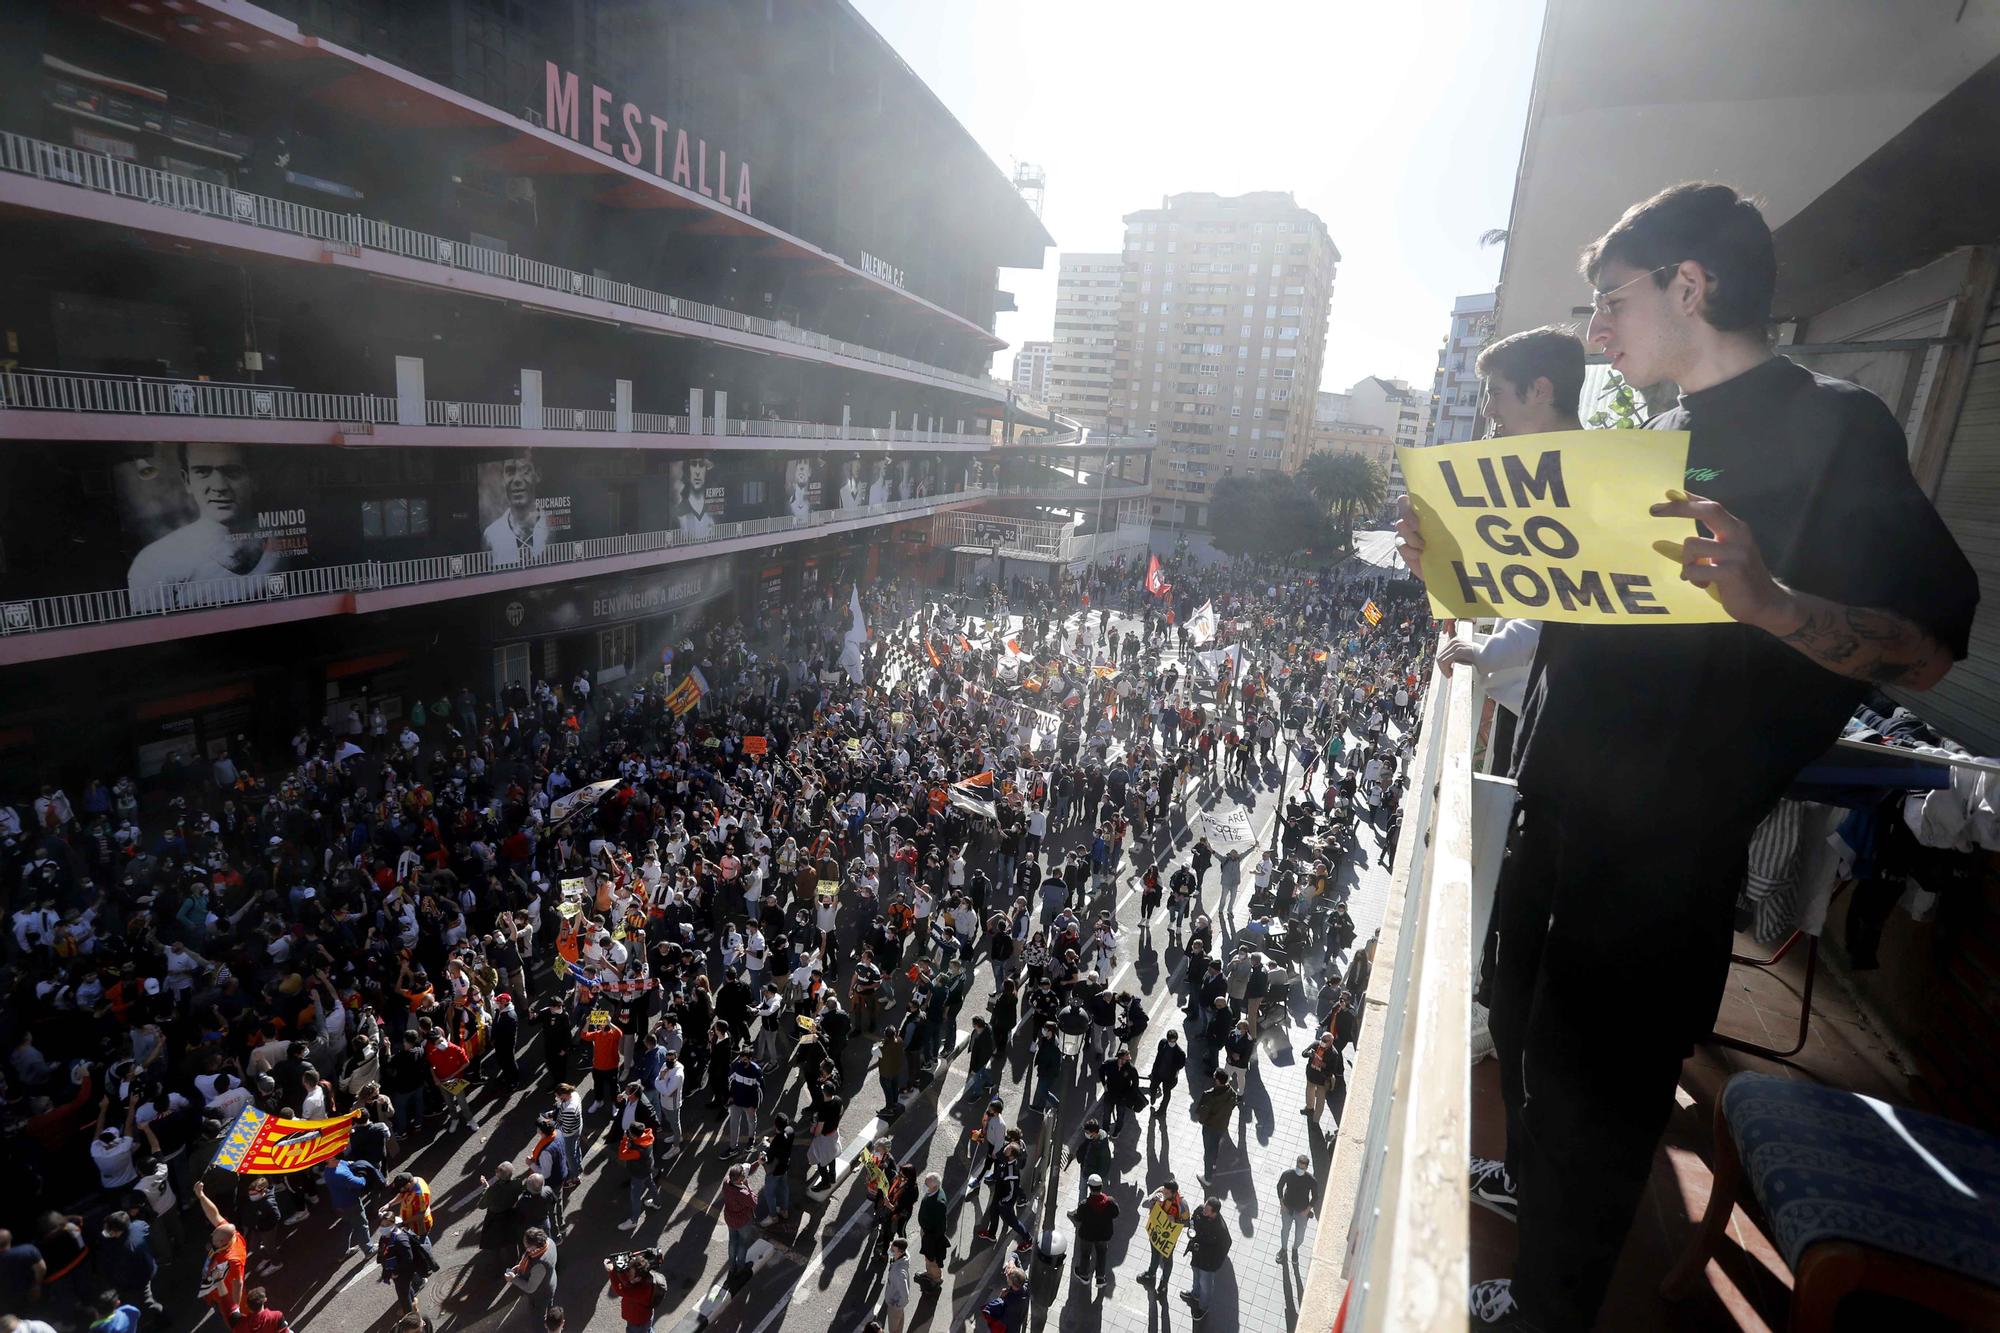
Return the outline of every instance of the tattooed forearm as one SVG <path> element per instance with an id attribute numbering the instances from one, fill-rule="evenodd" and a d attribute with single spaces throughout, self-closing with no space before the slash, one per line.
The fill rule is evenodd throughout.
<path id="1" fill-rule="evenodd" d="M 1779 637 L 1809 658 L 1835 673 L 1884 685 L 1898 685 L 1920 690 L 1930 688 L 1949 670 L 1951 654 L 1923 629 L 1892 613 L 1844 605 L 1796 591 L 1790 595 L 1801 620 L 1795 629 Z"/>

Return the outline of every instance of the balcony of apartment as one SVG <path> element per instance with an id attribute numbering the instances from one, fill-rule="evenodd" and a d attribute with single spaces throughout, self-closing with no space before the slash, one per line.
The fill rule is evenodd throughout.
<path id="1" fill-rule="evenodd" d="M 1825 1293 L 1906 1280 L 1905 1297 L 1955 1315 L 1937 1322 L 1890 1297 L 1868 1309 L 1874 1320 L 1839 1327 L 1916 1328 L 1997 1327 L 2000 1294 L 1949 1274 L 1963 1260 L 1993 1268 L 1994 1140 L 1973 1129 L 1900 1109 L 1931 1106 L 1953 1091 L 1925 1081 L 1921 1060 L 1900 1046 L 1820 950 L 1818 937 L 1795 931 L 1777 951 L 1740 933 L 1716 1029 L 1683 1064 L 1669 1121 L 1596 1327 L 1623 1332 L 1833 1327 Z M 1296 1311 L 1295 1327 L 1344 1333 L 1466 1329 L 1468 1283 L 1511 1275 L 1518 1226 L 1469 1202 L 1468 1157 L 1503 1157 L 1505 1133 L 1496 1061 L 1473 1054 L 1491 1048 L 1473 998 L 1477 964 L 1515 798 L 1511 782 L 1484 772 L 1494 713 L 1471 668 L 1433 673 L 1417 740 L 1405 816 L 1324 1198 L 1313 1263 Z M 1731 1077 L 1746 1073 L 1777 1076 L 1773 1083 L 1740 1083 L 1729 1105 L 1757 1090 L 1767 1117 L 1754 1122 L 1761 1147 L 1718 1154 L 1718 1104 Z M 1879 1137 L 1880 1151 L 1829 1142 L 1825 1107 L 1772 1116 L 1770 1106 L 1824 1095 L 1838 1102 L 1853 1134 Z M 1773 1188 L 1802 1195 L 1776 1222 L 1757 1196 L 1758 1182 L 1774 1159 L 1796 1169 Z M 1707 1260 L 1688 1248 L 1707 1213 L 1720 1171 L 1733 1211 L 1716 1210 Z M 1870 1232 L 1868 1243 L 1800 1241 L 1815 1223 Z M 1907 1257 L 1931 1245 L 1959 1246 L 1937 1268 Z M 1811 1194 L 1830 1180 L 1846 1194 L 1814 1206 Z"/>
<path id="2" fill-rule="evenodd" d="M 908 446 L 948 452 L 985 451 L 991 437 L 934 418 L 880 426 L 728 416 L 726 393 L 703 401 L 698 391 L 690 395 L 689 411 L 679 414 L 632 410 L 630 381 L 616 381 L 613 408 L 544 407 L 524 393 L 521 401 L 501 403 L 428 398 L 420 391 L 387 395 L 306 391 L 271 385 L 33 370 L 0 370 L 0 439 L 254 443 L 489 448 L 500 445 L 600 448 L 765 449 L 778 442 L 812 451 L 890 452 Z"/>
<path id="3" fill-rule="evenodd" d="M 1001 402 L 1007 388 L 989 378 L 971 376 L 777 321 L 362 216 L 325 210 L 15 134 L 0 131 L 0 204 L 40 214 L 125 228 L 274 259 L 352 270 L 378 279 L 506 301 L 529 308 L 673 336 L 695 338 L 777 357 L 814 362 Z"/>

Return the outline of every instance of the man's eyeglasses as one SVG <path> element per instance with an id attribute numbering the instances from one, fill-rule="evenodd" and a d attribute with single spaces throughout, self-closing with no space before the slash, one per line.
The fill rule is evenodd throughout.
<path id="1" fill-rule="evenodd" d="M 1608 318 L 1614 313 L 1609 307 L 1608 302 L 1626 289 L 1638 283 L 1654 277 L 1661 273 L 1678 268 L 1678 263 L 1660 266 L 1608 291 L 1598 291 L 1593 294 L 1592 309 L 1593 318 Z"/>

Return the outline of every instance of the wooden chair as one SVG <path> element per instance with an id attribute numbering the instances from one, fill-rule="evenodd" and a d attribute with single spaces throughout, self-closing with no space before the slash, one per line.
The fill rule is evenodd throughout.
<path id="1" fill-rule="evenodd" d="M 1716 1105 L 1714 1185 L 1704 1217 L 1660 1291 L 1674 1301 L 1697 1291 L 1745 1184 L 1768 1220 L 1773 1240 L 1794 1275 L 1790 1325 L 1794 1333 L 1829 1331 L 1843 1299 L 1862 1290 L 1895 1297 L 1977 1328 L 2000 1328 L 2000 1140 L 1951 1121 L 1804 1081 L 1740 1072 L 1729 1081 Z"/>

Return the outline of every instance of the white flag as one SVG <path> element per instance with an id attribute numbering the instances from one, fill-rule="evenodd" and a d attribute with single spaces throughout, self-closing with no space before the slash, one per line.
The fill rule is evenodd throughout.
<path id="1" fill-rule="evenodd" d="M 847 672 L 852 682 L 861 683 L 863 655 L 868 635 L 866 624 L 859 597 L 857 584 L 851 590 L 851 625 L 845 636 L 839 663 Z"/>
<path id="2" fill-rule="evenodd" d="M 1218 619 L 1211 602 L 1205 602 L 1188 621 L 1186 628 L 1189 637 L 1197 647 L 1205 644 L 1215 637 L 1218 630 Z"/>

